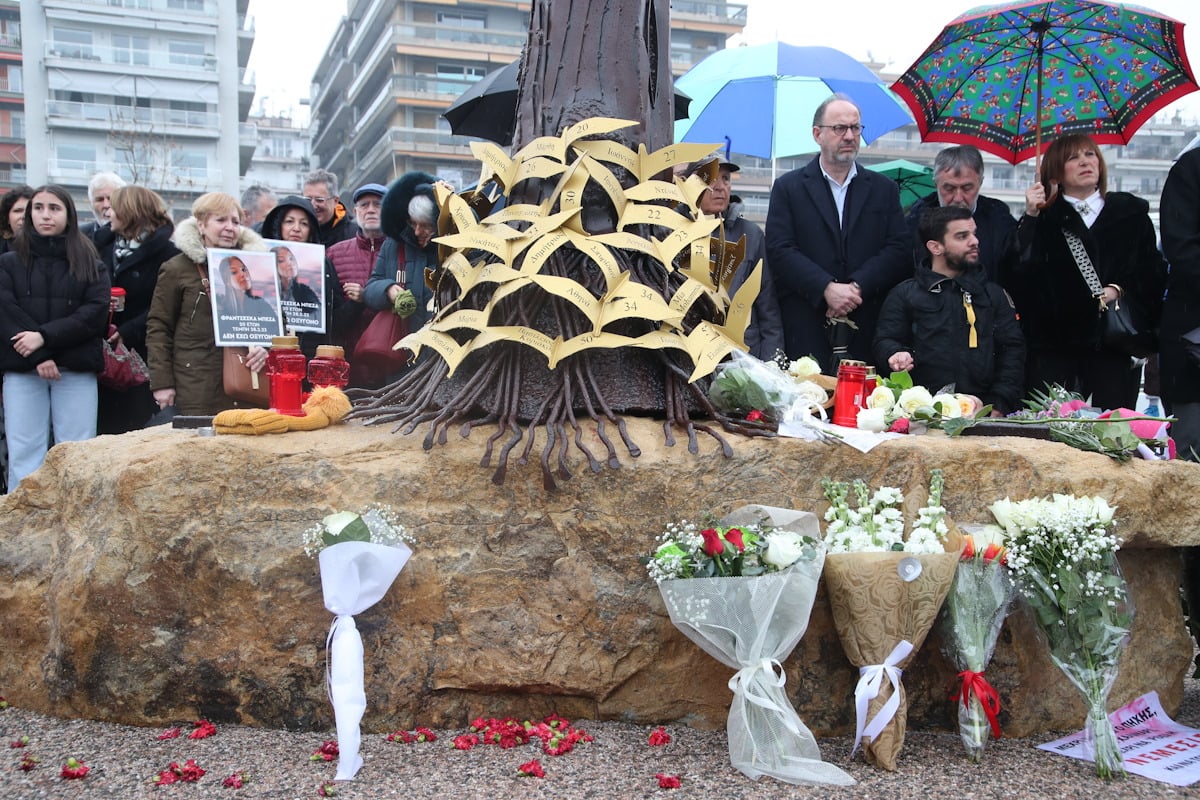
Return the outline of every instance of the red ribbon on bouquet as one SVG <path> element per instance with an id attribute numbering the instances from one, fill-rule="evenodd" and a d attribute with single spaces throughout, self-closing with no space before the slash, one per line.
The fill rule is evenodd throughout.
<path id="1" fill-rule="evenodd" d="M 968 706 L 972 694 L 978 699 L 991 726 L 995 738 L 1000 738 L 1001 734 L 1000 724 L 997 716 L 1001 708 L 1000 699 L 998 693 L 984 677 L 983 673 L 963 669 L 958 675 L 963 681 L 961 690 L 951 698 L 956 701 L 962 700 L 964 707 Z"/>

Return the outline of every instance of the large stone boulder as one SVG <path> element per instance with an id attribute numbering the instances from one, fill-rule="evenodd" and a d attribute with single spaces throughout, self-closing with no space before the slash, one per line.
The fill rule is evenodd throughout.
<path id="1" fill-rule="evenodd" d="M 39 712 L 156 726 L 196 718 L 291 728 L 327 728 L 333 720 L 324 688 L 324 641 L 332 617 L 324 610 L 317 564 L 302 552 L 299 533 L 326 513 L 382 501 L 397 509 L 418 540 L 413 557 L 381 604 L 356 617 L 366 647 L 367 729 L 379 731 L 417 724 L 459 726 L 474 715 L 536 715 L 556 711 L 572 717 L 719 726 L 726 720 L 730 673 L 672 628 L 656 588 L 638 562 L 665 521 L 751 503 L 817 509 L 822 475 L 899 486 L 921 500 L 931 467 L 945 470 L 947 509 L 959 523 L 987 521 L 990 501 L 1058 492 L 1105 495 L 1116 507 L 1126 546 L 1121 559 L 1137 608 L 1136 625 L 1111 699 L 1115 705 L 1155 688 L 1170 711 L 1177 708 L 1192 652 L 1177 592 L 1182 545 L 1200 544 L 1200 509 L 1173 499 L 1200 496 L 1200 466 L 1136 461 L 1124 465 L 1056 443 L 1012 438 L 908 437 L 886 442 L 866 455 L 844 445 L 734 438 L 732 458 L 702 437 L 698 456 L 663 444 L 661 422 L 629 420 L 642 455 L 593 474 L 576 454 L 574 477 L 547 493 L 537 463 L 511 467 L 503 486 L 479 462 L 487 430 L 424 452 L 420 438 L 354 424 L 281 436 L 208 438 L 165 428 L 56 447 L 38 472 L 0 502 L 0 624 L 5 632 L 0 661 L 0 695 Z M 1026 620 L 1017 615 L 1008 620 L 989 676 L 1003 695 L 1005 731 L 1013 735 L 1080 727 L 1085 714 L 1077 692 L 1049 662 Z M 788 691 L 806 722 L 821 735 L 853 730 L 852 690 L 858 675 L 842 653 L 822 588 L 805 638 L 787 663 Z M 905 674 L 912 727 L 950 727 L 955 669 L 941 653 L 936 632 Z M 604 452 L 594 433 L 584 433 L 594 452 Z"/>

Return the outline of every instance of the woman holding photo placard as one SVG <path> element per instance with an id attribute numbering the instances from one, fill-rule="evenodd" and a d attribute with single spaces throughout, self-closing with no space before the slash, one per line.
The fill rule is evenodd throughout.
<path id="1" fill-rule="evenodd" d="M 146 331 L 150 385 L 159 410 L 175 409 L 179 414 L 209 416 L 239 404 L 224 393 L 223 352 L 215 343 L 207 248 L 266 251 L 267 247 L 258 234 L 240 224 L 241 207 L 237 200 L 226 193 L 214 192 L 200 196 L 193 204 L 191 217 L 179 223 L 173 240 L 181 253 L 162 264 L 147 320 Z M 266 348 L 251 346 L 245 360 L 248 369 L 258 373 L 266 363 Z"/>
<path id="2" fill-rule="evenodd" d="M 311 204 L 306 198 L 292 195 L 283 198 L 264 220 L 262 230 L 265 239 L 289 242 L 320 244 L 319 226 Z M 324 285 L 324 332 L 298 331 L 302 352 L 310 359 L 314 356 L 318 345 L 333 343 L 335 334 L 353 322 L 357 315 L 355 309 L 345 301 L 341 285 L 331 262 L 326 257 L 323 261 Z M 291 249 L 284 246 L 272 247 L 276 254 L 276 263 L 280 278 L 281 302 L 285 326 L 291 328 L 295 323 L 296 313 L 289 320 L 288 301 L 299 304 L 315 302 L 317 297 L 310 287 L 299 281 L 295 256 Z"/>

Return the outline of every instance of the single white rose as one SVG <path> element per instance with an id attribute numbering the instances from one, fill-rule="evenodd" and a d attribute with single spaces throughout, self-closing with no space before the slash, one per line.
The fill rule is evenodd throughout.
<path id="1" fill-rule="evenodd" d="M 346 526 L 352 523 L 356 520 L 360 519 L 360 515 L 356 513 L 347 511 L 342 511 L 324 517 L 322 523 L 328 533 L 335 536 L 341 533 Z"/>
<path id="2" fill-rule="evenodd" d="M 933 398 L 929 391 L 924 387 L 920 386 L 914 386 L 902 391 L 897 402 L 907 417 L 911 417 L 918 409 L 925 407 L 931 407 L 933 402 Z"/>
<path id="3" fill-rule="evenodd" d="M 798 380 L 805 380 L 821 373 L 820 366 L 816 360 L 809 356 L 805 356 L 791 362 L 788 371 L 790 375 Z"/>
<path id="4" fill-rule="evenodd" d="M 873 408 L 869 408 L 858 411 L 856 420 L 857 428 L 873 432 L 882 432 L 887 428 L 886 413 L 883 409 Z"/>
<path id="5" fill-rule="evenodd" d="M 877 386 L 868 397 L 866 402 L 867 408 L 874 409 L 880 409 L 886 412 L 891 410 L 895 403 L 895 396 L 892 390 L 883 386 Z"/>
<path id="6" fill-rule="evenodd" d="M 989 507 L 989 509 L 1001 527 L 1003 527 L 1011 536 L 1018 532 L 1013 528 L 1013 516 L 1015 504 L 1006 496 L 1004 499 L 993 502 Z"/>
<path id="7" fill-rule="evenodd" d="M 809 406 L 823 406 L 828 400 L 828 394 L 826 390 L 814 382 L 805 380 L 796 385 L 795 390 L 798 398 Z"/>
<path id="8" fill-rule="evenodd" d="M 961 407 L 955 396 L 950 394 L 940 394 L 933 396 L 931 404 L 937 409 L 943 419 L 949 419 L 962 416 L 962 412 Z"/>
<path id="9" fill-rule="evenodd" d="M 799 560 L 804 554 L 806 544 L 802 536 L 792 531 L 781 530 L 773 532 L 765 537 L 766 549 L 762 557 L 764 562 L 779 569 L 784 569 Z"/>

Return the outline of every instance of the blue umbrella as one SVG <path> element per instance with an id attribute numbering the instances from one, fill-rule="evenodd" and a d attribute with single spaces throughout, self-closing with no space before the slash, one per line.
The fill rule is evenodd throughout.
<path id="1" fill-rule="evenodd" d="M 729 138 L 731 151 L 771 159 L 812 153 L 818 149 L 811 133 L 811 121 L 817 106 L 835 92 L 847 95 L 860 107 L 864 126 L 863 139 L 867 144 L 889 131 L 913 122 L 909 112 L 868 67 L 839 50 L 821 46 L 803 47 L 774 42 L 767 44 L 726 49 L 710 55 L 681 77 L 675 84 L 692 98 L 689 118 L 676 122 L 676 142 L 719 143 Z"/>

